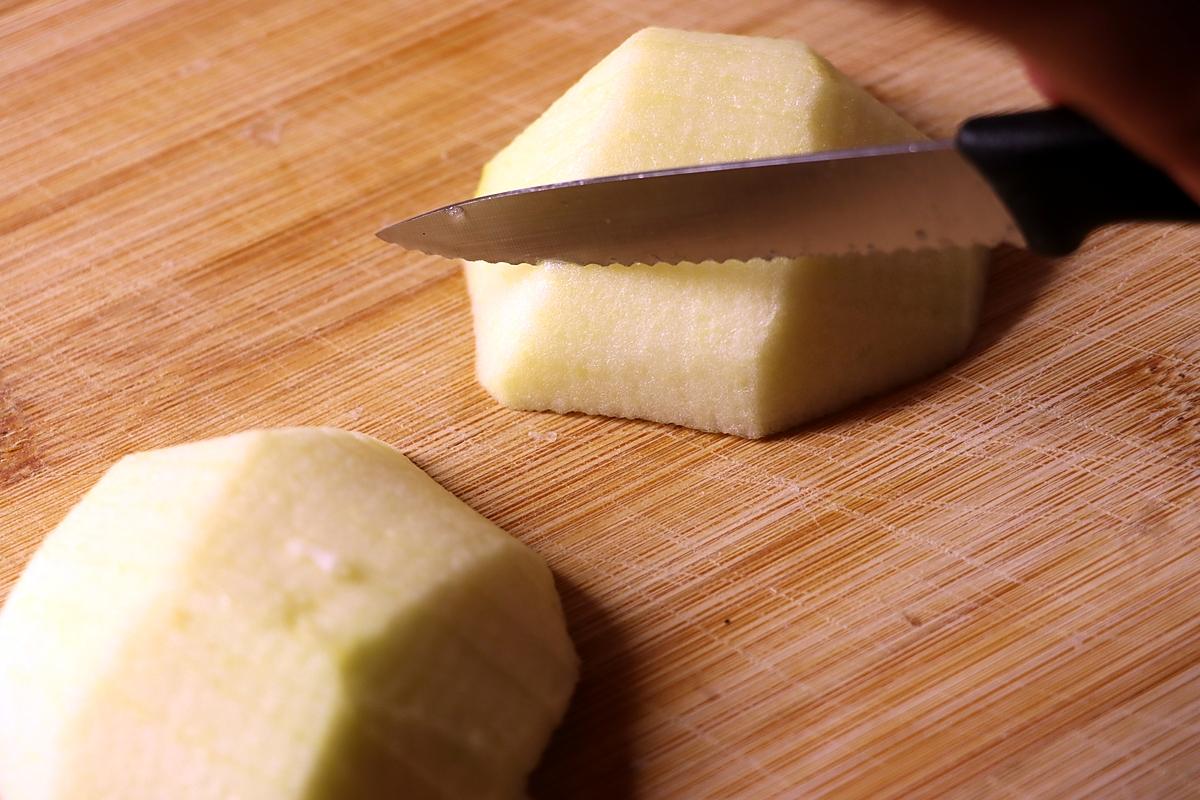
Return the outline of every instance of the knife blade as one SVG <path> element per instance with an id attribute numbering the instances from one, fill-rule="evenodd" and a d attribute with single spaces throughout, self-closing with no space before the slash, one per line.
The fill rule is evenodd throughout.
<path id="1" fill-rule="evenodd" d="M 390 226 L 377 234 L 386 241 L 431 254 L 498 263 L 535 263 L 548 260 L 601 265 L 832 255 L 979 244 L 989 246 L 1005 241 L 1022 242 L 1015 224 L 988 184 L 948 141 L 919 143 L 650 171 L 535 187 L 485 196 L 447 206 Z"/>
<path id="2" fill-rule="evenodd" d="M 522 189 L 465 200 L 389 226 L 377 234 L 382 240 L 427 253 L 478 261 L 515 264 L 554 261 L 604 265 L 834 255 L 1011 243 L 1049 255 L 1063 255 L 1077 248 L 1089 231 L 1107 223 L 1128 220 L 1200 220 L 1200 208 L 1171 178 L 1072 110 L 1061 108 L 969 119 L 955 139 L 648 171 Z"/>

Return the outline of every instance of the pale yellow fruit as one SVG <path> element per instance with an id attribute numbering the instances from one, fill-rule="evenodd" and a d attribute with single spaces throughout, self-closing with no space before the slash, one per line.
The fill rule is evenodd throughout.
<path id="1" fill-rule="evenodd" d="M 457 500 L 394 449 L 367 437 L 328 428 L 260 431 L 129 456 L 115 464 L 45 540 L 0 613 L 0 796 L 7 800 L 262 800 L 370 798 L 517 798 L 567 702 L 578 670 L 550 572 L 537 555 Z"/>
<path id="2" fill-rule="evenodd" d="M 932 372 L 960 354 L 975 329 L 986 254 L 974 249 L 856 257 L 621 267 L 617 268 L 551 263 L 531 267 L 470 263 L 465 267 L 474 316 L 477 378 L 501 403 L 516 408 L 643 418 L 756 438 L 778 431 Z M 634 35 L 585 75 L 484 168 L 479 194 L 559 181 L 654 168 L 807 152 L 920 139 L 921 134 L 803 45 L 789 41 L 649 28 Z"/>

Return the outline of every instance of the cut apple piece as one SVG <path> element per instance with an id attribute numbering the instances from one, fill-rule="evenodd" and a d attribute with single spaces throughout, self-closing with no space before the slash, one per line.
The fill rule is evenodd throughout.
<path id="1" fill-rule="evenodd" d="M 477 378 L 499 402 L 517 409 L 571 411 L 647 419 L 751 437 L 771 434 L 932 372 L 961 354 L 975 328 L 987 254 L 979 248 L 853 257 L 617 267 L 546 263 L 534 267 L 469 263 L 465 268 L 474 316 Z M 615 173 L 916 140 L 921 134 L 803 45 L 789 41 L 650 28 L 635 34 L 584 76 L 484 168 L 479 194 Z"/>
<path id="2" fill-rule="evenodd" d="M 128 456 L 113 466 L 43 543 L 0 612 L 0 796 L 7 800 L 150 800 L 518 797 L 572 691 L 578 669 L 550 572 L 537 555 L 450 495 L 393 448 L 361 435 L 329 429 L 287 429 L 248 433 Z"/>

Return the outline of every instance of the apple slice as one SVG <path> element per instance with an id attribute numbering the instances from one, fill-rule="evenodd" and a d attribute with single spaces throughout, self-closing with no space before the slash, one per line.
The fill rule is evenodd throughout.
<path id="1" fill-rule="evenodd" d="M 532 267 L 468 263 L 466 273 L 474 317 L 477 376 L 484 387 L 503 404 L 518 409 L 573 411 L 648 419 L 752 437 L 766 436 L 932 372 L 960 355 L 974 331 L 984 278 L 985 252 L 974 249 L 856 257 L 617 267 L 547 263 Z M 635 34 L 591 70 L 484 168 L 479 194 L 600 175 L 921 139 L 920 133 L 802 44 L 789 41 L 650 28 Z"/>
<path id="2" fill-rule="evenodd" d="M 284 429 L 248 433 L 128 456 L 115 464 L 43 542 L 0 613 L 0 795 L 6 800 L 123 800 L 383 798 L 517 798 L 570 696 L 578 669 L 550 572 L 536 554 L 457 500 L 391 447 L 361 435 L 330 429 Z"/>

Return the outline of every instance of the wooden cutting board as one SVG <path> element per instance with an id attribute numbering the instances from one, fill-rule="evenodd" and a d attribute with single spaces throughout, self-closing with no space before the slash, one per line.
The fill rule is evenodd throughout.
<path id="1" fill-rule="evenodd" d="M 1198 797 L 1200 786 L 1200 232 L 1163 226 L 1109 231 L 1055 265 L 1012 251 L 995 260 L 982 329 L 967 356 L 943 374 L 787 435 L 758 443 L 643 422 L 516 412 L 498 407 L 473 381 L 469 309 L 457 264 L 384 246 L 371 235 L 387 222 L 471 194 L 480 166 L 593 63 L 633 31 L 648 24 L 803 38 L 929 133 L 945 135 L 967 114 L 1036 104 L 1013 55 L 924 15 L 897 15 L 852 2 L 677 0 L 359 0 L 266 2 L 252 0 L 0 2 L 0 599 L 46 532 L 120 454 L 260 426 L 334 424 L 393 442 L 442 483 L 544 555 L 556 572 L 585 673 L 571 710 L 532 785 L 543 798 L 858 797 Z"/>

